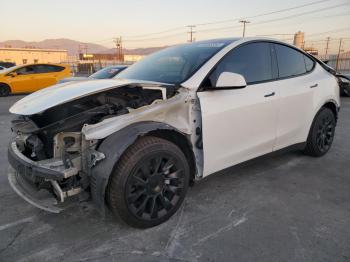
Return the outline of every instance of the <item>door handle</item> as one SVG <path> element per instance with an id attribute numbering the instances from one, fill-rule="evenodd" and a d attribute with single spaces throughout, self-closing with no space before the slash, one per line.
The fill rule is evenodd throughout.
<path id="1" fill-rule="evenodd" d="M 310 88 L 315 88 L 319 85 L 317 83 L 315 84 L 310 86 Z"/>
<path id="2" fill-rule="evenodd" d="M 272 93 L 264 95 L 264 97 L 271 97 L 275 95 L 275 92 L 272 92 Z"/>

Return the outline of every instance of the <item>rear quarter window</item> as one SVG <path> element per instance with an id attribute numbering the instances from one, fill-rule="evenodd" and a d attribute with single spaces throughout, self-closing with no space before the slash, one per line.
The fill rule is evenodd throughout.
<path id="1" fill-rule="evenodd" d="M 304 55 L 304 59 L 306 68 L 307 73 L 308 72 L 312 71 L 315 65 L 315 62 L 311 59 L 308 57 Z"/>
<path id="2" fill-rule="evenodd" d="M 51 65 L 47 66 L 49 67 L 50 72 L 60 72 L 64 70 L 66 68 L 64 67 Z"/>
<path id="3" fill-rule="evenodd" d="M 290 47 L 278 44 L 274 44 L 276 52 L 278 66 L 279 72 L 279 78 L 284 78 L 296 76 L 304 74 L 307 72 L 306 66 L 305 55 L 298 51 Z M 310 63 L 309 66 L 310 68 Z"/>

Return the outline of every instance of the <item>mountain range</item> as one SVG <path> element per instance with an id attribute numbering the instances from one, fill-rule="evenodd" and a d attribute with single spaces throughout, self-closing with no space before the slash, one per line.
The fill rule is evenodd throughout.
<path id="1" fill-rule="evenodd" d="M 62 38 L 60 39 L 48 39 L 41 41 L 35 42 L 31 42 L 19 40 L 9 40 L 0 42 L 0 47 L 28 48 L 53 49 L 62 49 L 67 50 L 69 55 L 77 55 L 79 51 L 79 48 L 81 48 L 81 52 L 85 52 L 85 46 L 87 49 L 87 53 L 100 53 L 102 54 L 113 53 L 117 52 L 115 48 L 109 48 L 99 44 L 82 42 L 69 39 Z M 143 55 L 147 55 L 154 52 L 166 47 L 150 47 L 148 48 L 126 49 L 123 50 L 124 54 Z"/>

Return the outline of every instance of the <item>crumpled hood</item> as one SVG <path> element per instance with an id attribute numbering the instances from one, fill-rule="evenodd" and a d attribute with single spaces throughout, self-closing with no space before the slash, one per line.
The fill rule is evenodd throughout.
<path id="1" fill-rule="evenodd" d="M 124 79 L 105 79 L 101 80 L 71 82 L 59 84 L 40 90 L 25 97 L 14 104 L 10 109 L 10 113 L 21 115 L 33 115 L 39 113 L 56 106 L 86 96 L 131 84 L 141 84 L 160 85 L 164 85 L 163 83 L 144 81 Z"/>

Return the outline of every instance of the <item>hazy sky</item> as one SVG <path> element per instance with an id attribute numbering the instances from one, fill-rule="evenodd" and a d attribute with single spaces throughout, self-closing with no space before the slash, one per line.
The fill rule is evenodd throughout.
<path id="1" fill-rule="evenodd" d="M 88 42 L 94 42 L 108 46 L 112 46 L 112 37 L 123 36 L 125 48 L 166 45 L 185 41 L 188 37 L 185 26 L 191 24 L 198 24 L 231 19 L 233 20 L 248 17 L 251 22 L 247 27 L 247 36 L 267 34 L 292 34 L 299 30 L 306 31 L 306 40 L 317 40 L 324 39 L 328 35 L 335 38 L 344 37 L 350 37 L 350 0 L 331 0 L 310 6 L 285 12 L 258 17 L 251 16 L 318 1 L 316 0 L 296 0 L 292 1 L 270 0 L 259 1 L 255 0 L 161 0 L 64 0 L 57 1 L 47 0 L 19 0 L 11 1 L 1 0 L 1 8 L 0 41 L 12 39 L 17 39 L 29 41 L 38 41 L 50 38 L 68 38 Z M 197 26 L 195 36 L 197 40 L 217 37 L 240 36 L 242 32 L 241 25 L 236 21 L 218 24 L 201 26 Z M 348 28 L 337 33 L 317 34 L 344 28 Z M 155 32 L 164 31 L 173 28 L 179 29 L 161 34 L 150 34 Z M 285 35 L 278 38 L 291 38 L 292 36 Z M 265 21 L 278 19 L 270 23 Z M 336 7 L 334 7 L 345 3 L 349 4 Z"/>

